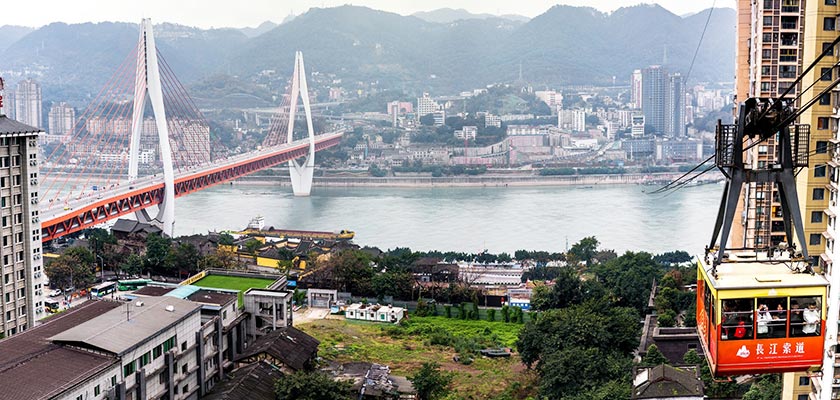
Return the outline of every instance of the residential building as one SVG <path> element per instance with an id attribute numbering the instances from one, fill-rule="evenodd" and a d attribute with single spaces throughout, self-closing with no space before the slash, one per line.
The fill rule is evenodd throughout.
<path id="1" fill-rule="evenodd" d="M 46 278 L 42 265 L 41 228 L 38 208 L 39 156 L 38 137 L 40 129 L 6 118 L 0 110 L 0 234 L 3 244 L 0 249 L 3 265 L 3 278 L 0 294 L 3 301 L 0 311 L 0 334 L 11 336 L 34 326 L 36 320 L 46 316 L 43 305 Z"/>
<path id="2" fill-rule="evenodd" d="M 15 94 L 15 118 L 22 123 L 38 128 L 42 128 L 42 98 L 40 85 L 32 79 L 26 79 L 18 83 Z"/>
<path id="3" fill-rule="evenodd" d="M 477 126 L 463 126 L 461 130 L 454 130 L 454 137 L 458 139 L 465 140 L 475 140 L 477 136 Z"/>
<path id="4" fill-rule="evenodd" d="M 434 126 L 441 126 L 445 125 L 446 114 L 445 110 L 441 109 L 437 111 L 435 111 L 432 113 L 434 120 Z"/>
<path id="5" fill-rule="evenodd" d="M 502 121 L 500 117 L 495 115 L 494 115 L 487 113 L 484 120 L 485 127 L 501 127 L 501 123 Z"/>
<path id="6" fill-rule="evenodd" d="M 642 108 L 646 124 L 652 127 L 654 132 L 658 135 L 676 137 L 684 135 L 685 131 L 685 92 L 684 81 L 679 73 L 669 75 L 667 70 L 660 66 L 651 66 L 642 70 Z"/>
<path id="7" fill-rule="evenodd" d="M 558 128 L 571 130 L 577 132 L 583 132 L 586 128 L 586 112 L 583 110 L 574 109 L 576 110 L 558 110 Z"/>
<path id="8" fill-rule="evenodd" d="M 48 132 L 50 135 L 65 136 L 71 135 L 76 123 L 75 109 L 64 102 L 60 102 L 52 106 L 48 115 Z"/>
<path id="9" fill-rule="evenodd" d="M 631 136 L 634 138 L 639 138 L 645 135 L 645 115 L 633 115 L 631 125 Z"/>
<path id="10" fill-rule="evenodd" d="M 372 321 L 378 322 L 397 323 L 405 316 L 405 310 L 404 308 L 378 304 L 372 305 L 360 303 L 355 303 L 350 305 L 349 305 L 345 311 L 345 317 L 348 319 L 354 319 Z"/>
<path id="11" fill-rule="evenodd" d="M 441 109 L 440 105 L 427 93 L 423 93 L 422 97 L 417 99 L 417 119 L 426 115 L 431 114 Z"/>
<path id="12" fill-rule="evenodd" d="M 676 73 L 668 77 L 668 93 L 666 97 L 666 125 L 665 130 L 670 137 L 681 137 L 685 136 L 686 122 L 686 102 L 685 83 L 681 74 Z"/>
<path id="13" fill-rule="evenodd" d="M 751 97 L 778 98 L 793 84 L 802 68 L 805 3 L 797 0 L 769 1 L 739 0 L 738 13 L 738 38 L 745 38 L 738 50 L 736 73 L 736 98 L 740 103 Z M 744 216 L 732 226 L 732 247 L 765 248 L 776 245 L 785 240 L 785 227 L 778 192 L 773 183 L 751 183 L 746 186 L 735 214 Z M 753 148 L 745 158 L 753 170 L 762 170 L 775 165 L 778 148 L 774 138 L 770 138 Z M 785 97 L 791 100 L 798 95 L 799 87 L 791 89 Z M 810 220 L 810 215 L 802 215 L 806 220 Z"/>
<path id="14" fill-rule="evenodd" d="M 548 90 L 544 91 L 535 91 L 534 94 L 537 98 L 541 100 L 553 110 L 554 110 L 561 106 L 563 97 L 562 93 L 558 93 L 553 90 Z"/>
<path id="15" fill-rule="evenodd" d="M 633 72 L 631 79 L 631 86 L 630 107 L 636 109 L 641 109 L 643 104 L 642 87 L 642 71 L 638 69 Z"/>

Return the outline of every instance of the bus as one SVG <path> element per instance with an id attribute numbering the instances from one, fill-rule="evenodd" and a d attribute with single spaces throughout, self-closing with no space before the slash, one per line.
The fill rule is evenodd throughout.
<path id="1" fill-rule="evenodd" d="M 46 300 L 44 303 L 45 308 L 48 312 L 52 313 L 56 313 L 61 310 L 60 309 L 60 304 L 58 301 L 50 300 Z"/>
<path id="2" fill-rule="evenodd" d="M 116 292 L 117 288 L 117 282 L 105 282 L 91 288 L 90 291 L 91 296 L 102 297 L 109 294 Z"/>
<path id="3" fill-rule="evenodd" d="M 153 281 L 149 279 L 134 279 L 130 280 L 118 280 L 119 291 L 127 291 L 136 290 L 141 287 L 146 286 Z"/>

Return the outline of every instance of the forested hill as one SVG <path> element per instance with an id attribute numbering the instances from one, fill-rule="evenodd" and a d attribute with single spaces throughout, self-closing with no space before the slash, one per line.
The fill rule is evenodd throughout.
<path id="1" fill-rule="evenodd" d="M 156 25 L 161 51 L 185 83 L 192 83 L 216 74 L 225 74 L 247 80 L 265 69 L 287 74 L 291 71 L 294 50 L 303 50 L 308 70 L 334 74 L 346 81 L 378 81 L 380 86 L 446 92 L 483 86 L 495 82 L 509 82 L 517 79 L 520 63 L 524 79 L 537 87 L 555 87 L 568 84 L 610 84 L 615 76 L 618 83 L 627 82 L 633 69 L 664 62 L 672 70 L 686 73 L 708 16 L 709 10 L 684 18 L 655 5 L 640 5 L 605 13 L 586 7 L 556 6 L 526 22 L 500 18 L 472 18 L 443 23 L 430 22 L 414 16 L 406 16 L 353 6 L 314 9 L 253 38 L 236 29 L 205 30 L 169 24 Z M 30 32 L 19 30 L 1 37 L 13 42 L 0 47 L 0 71 L 37 71 L 36 77 L 46 85 L 76 86 L 88 90 L 98 89 L 133 48 L 137 38 L 137 25 L 124 23 L 68 24 L 54 23 Z M 691 81 L 731 81 L 734 73 L 735 13 L 733 9 L 715 9 L 691 77 Z"/>

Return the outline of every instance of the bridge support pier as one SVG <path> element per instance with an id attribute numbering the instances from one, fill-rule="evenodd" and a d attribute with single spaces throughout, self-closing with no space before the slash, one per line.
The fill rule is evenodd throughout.
<path id="1" fill-rule="evenodd" d="M 310 196 L 314 173 L 315 142 L 314 131 L 312 123 L 312 118 L 302 52 L 297 51 L 295 55 L 295 64 L 292 81 L 291 100 L 289 114 L 289 121 L 287 133 L 287 143 L 293 142 L 293 136 L 298 97 L 302 99 L 306 119 L 309 145 L 308 153 L 301 164 L 296 160 L 290 160 L 288 164 L 290 168 L 290 175 L 294 196 Z"/>
<path id="2" fill-rule="evenodd" d="M 132 134 L 130 143 L 128 180 L 133 183 L 138 177 L 140 137 L 147 95 L 152 106 L 159 142 L 160 156 L 163 166 L 164 188 L 163 198 L 158 206 L 158 214 L 152 219 L 145 210 L 135 213 L 138 221 L 154 224 L 162 229 L 163 233 L 169 236 L 173 235 L 175 219 L 174 209 L 175 205 L 174 171 L 167 119 L 164 105 L 161 80 L 151 19 L 143 19 L 141 23 L 140 44 L 138 49 L 136 82 L 134 98 L 134 107 L 132 119 Z"/>

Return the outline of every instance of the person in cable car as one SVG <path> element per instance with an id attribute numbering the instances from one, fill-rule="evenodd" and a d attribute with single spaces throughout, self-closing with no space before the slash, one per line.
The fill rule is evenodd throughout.
<path id="1" fill-rule="evenodd" d="M 746 323 L 745 318 L 741 317 L 740 317 L 737 325 L 734 331 L 734 338 L 737 339 L 741 339 L 745 338 L 747 334 Z"/>
<path id="2" fill-rule="evenodd" d="M 801 336 L 804 322 L 804 318 L 802 312 L 798 303 L 794 301 L 791 302 L 790 321 L 790 336 L 792 337 Z"/>
<path id="3" fill-rule="evenodd" d="M 785 337 L 786 325 L 786 311 L 783 304 L 779 303 L 776 307 L 774 311 L 771 311 L 772 315 L 772 321 L 768 323 L 771 330 L 770 335 L 772 337 Z"/>
<path id="4" fill-rule="evenodd" d="M 814 335 L 818 334 L 817 330 L 818 324 L 820 321 L 820 312 L 816 308 L 816 304 L 812 302 L 804 312 L 803 315 L 804 324 L 802 328 L 802 333 L 806 335 Z"/>
<path id="5" fill-rule="evenodd" d="M 773 320 L 766 304 L 760 304 L 758 308 L 757 327 L 756 332 L 758 335 L 765 336 L 769 334 L 769 328 L 768 323 Z"/>

